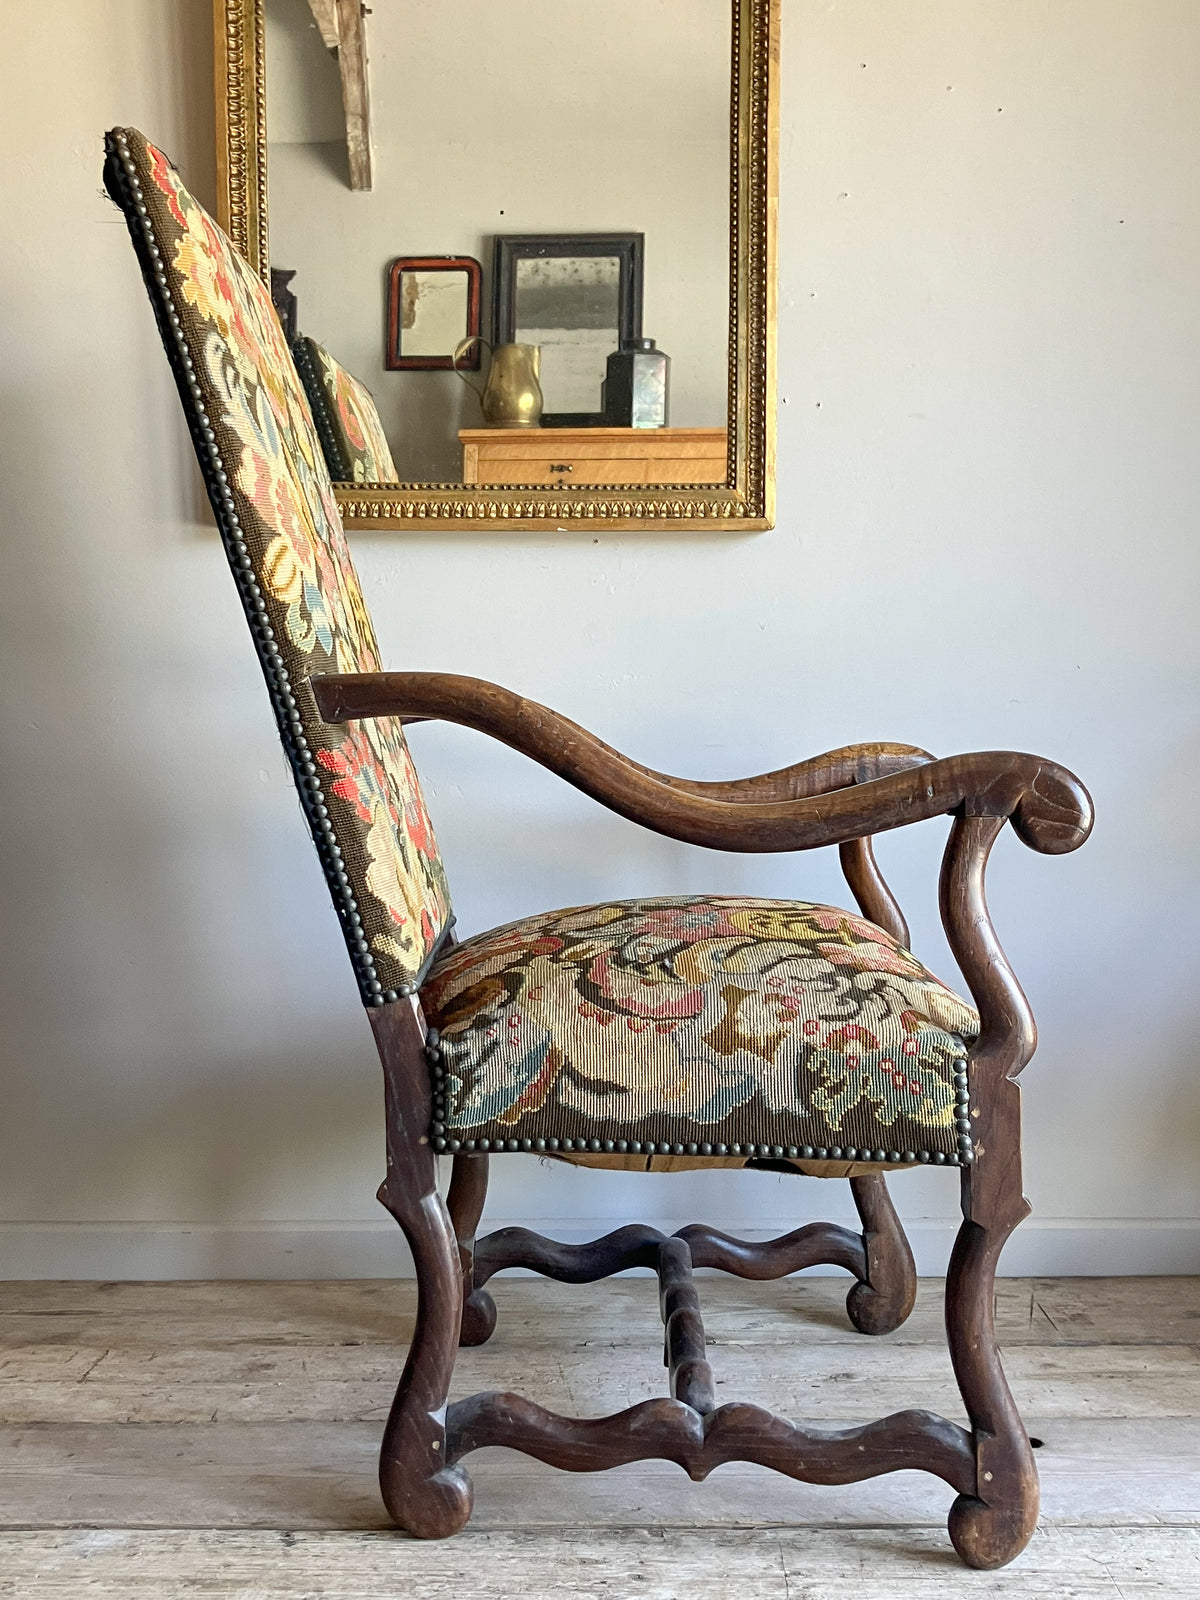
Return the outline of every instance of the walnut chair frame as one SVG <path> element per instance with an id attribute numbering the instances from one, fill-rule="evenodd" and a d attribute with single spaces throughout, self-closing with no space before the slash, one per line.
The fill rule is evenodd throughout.
<path id="1" fill-rule="evenodd" d="M 1032 1014 L 991 927 L 983 885 L 989 853 L 1007 821 L 1031 848 L 1054 855 L 1080 846 L 1091 828 L 1091 800 L 1071 773 L 1033 756 L 993 752 L 939 760 L 908 745 L 850 747 L 743 781 L 706 783 L 668 777 L 628 760 L 565 718 L 497 687 L 464 677 L 383 672 L 301 387 L 264 288 L 183 186 L 166 157 L 135 130 L 115 129 L 106 140 L 105 182 L 126 217 L 296 781 L 379 1047 L 385 1078 L 387 1172 L 379 1196 L 409 1238 L 418 1276 L 416 1329 L 384 1435 L 379 1476 L 389 1512 L 416 1536 L 445 1537 L 466 1524 L 473 1497 L 462 1459 L 482 1445 L 508 1445 L 570 1470 L 595 1470 L 650 1457 L 672 1459 L 697 1480 L 732 1458 L 756 1461 L 808 1482 L 850 1482 L 909 1467 L 940 1475 L 956 1492 L 948 1523 L 958 1553 L 973 1567 L 1001 1566 L 1023 1549 L 1036 1523 L 1039 1488 L 1028 1439 L 1005 1381 L 993 1327 L 993 1283 L 1001 1247 L 1028 1209 L 1022 1193 L 1018 1076 L 1036 1047 Z M 963 1218 L 947 1277 L 946 1330 L 970 1428 L 912 1409 L 851 1429 L 804 1428 L 751 1404 L 717 1404 L 693 1273 L 699 1265 L 763 1280 L 823 1262 L 850 1271 L 849 1316 L 864 1333 L 897 1328 L 914 1303 L 914 1263 L 887 1192 L 884 1171 L 918 1152 L 850 1151 L 759 1144 L 657 1145 L 701 1166 L 730 1154 L 743 1164 L 850 1177 L 862 1232 L 816 1223 L 762 1245 L 691 1225 L 670 1238 L 636 1225 L 578 1247 L 510 1228 L 477 1240 L 491 1151 L 538 1147 L 538 1140 L 454 1138 L 435 1110 L 453 1073 L 422 1013 L 422 993 L 437 1018 L 438 957 L 449 934 L 449 904 L 399 723 L 442 718 L 487 733 L 534 759 L 621 815 L 678 840 L 729 851 L 780 852 L 837 844 L 850 888 L 865 916 L 906 946 L 905 922 L 873 859 L 872 835 L 941 814 L 953 816 L 940 886 L 944 926 L 979 1013 L 980 1028 L 942 1089 L 954 1112 L 957 1161 L 940 1147 L 923 1153 L 961 1168 Z M 599 1420 L 559 1417 L 521 1396 L 490 1393 L 448 1403 L 457 1345 L 489 1338 L 496 1314 L 485 1286 L 494 1273 L 520 1265 L 562 1280 L 591 1281 L 631 1266 L 652 1267 L 659 1279 L 671 1394 Z M 375 743 L 369 805 L 340 779 L 326 787 L 317 773 L 348 770 L 358 740 Z M 438 1193 L 436 1155 L 443 1146 L 456 1158 L 448 1201 Z M 606 1158 L 605 1140 L 570 1140 L 571 1159 Z M 338 723 L 388 720 L 332 739 Z M 394 867 L 403 908 L 381 894 Z M 392 925 L 411 931 L 407 947 L 390 938 Z M 368 834 L 363 814 L 387 823 Z"/>
<path id="2" fill-rule="evenodd" d="M 1039 853 L 1062 854 L 1082 845 L 1092 827 L 1091 799 L 1072 773 L 1034 756 L 1002 752 L 937 759 L 917 748 L 889 743 L 849 747 L 744 781 L 705 783 L 669 777 L 632 762 L 565 718 L 492 684 L 442 674 L 372 673 L 311 679 L 320 712 L 329 723 L 396 715 L 408 722 L 442 719 L 484 732 L 537 761 L 619 814 L 675 839 L 736 852 L 792 851 L 838 844 L 844 873 L 862 913 L 907 945 L 907 925 L 872 856 L 871 835 L 942 814 L 954 817 L 941 873 L 940 904 L 944 929 L 982 1019 L 968 1062 L 974 1159 L 961 1169 L 962 1217 L 946 1282 L 946 1326 L 951 1357 L 970 1429 L 917 1409 L 839 1431 L 803 1428 L 752 1404 L 717 1404 L 692 1269 L 703 1266 L 765 1281 L 820 1263 L 844 1267 L 855 1279 L 846 1304 L 855 1328 L 874 1335 L 898 1328 L 915 1303 L 915 1265 L 881 1173 L 850 1178 L 863 1231 L 817 1223 L 759 1245 L 692 1224 L 670 1238 L 637 1224 L 576 1247 L 512 1227 L 476 1240 L 488 1183 L 488 1154 L 455 1154 L 448 1199 L 441 1199 L 429 1129 L 440 1054 L 416 995 L 369 1009 L 385 1077 L 388 1170 L 379 1197 L 400 1225 L 414 1254 L 419 1288 L 416 1330 L 384 1435 L 380 1467 L 382 1494 L 392 1518 L 419 1537 L 445 1537 L 464 1527 L 472 1510 L 472 1487 L 460 1461 L 479 1447 L 505 1444 L 566 1470 L 591 1471 L 654 1457 L 675 1461 L 697 1482 L 724 1461 L 748 1459 L 810 1483 L 847 1483 L 906 1468 L 934 1472 L 958 1492 L 948 1516 L 953 1545 L 969 1566 L 992 1569 L 1014 1559 L 1031 1537 L 1038 1515 L 1038 1480 L 1030 1444 L 1003 1372 L 993 1320 L 994 1277 L 1002 1246 L 1030 1208 L 1022 1193 L 1019 1075 L 1037 1045 L 1033 1015 L 993 930 L 984 892 L 988 855 L 1007 821 Z M 645 1401 L 611 1417 L 585 1420 L 557 1416 L 518 1394 L 486 1393 L 447 1404 L 457 1345 L 485 1342 L 497 1317 L 485 1285 L 495 1273 L 518 1265 L 566 1282 L 589 1282 L 638 1265 L 659 1277 L 671 1398 Z"/>

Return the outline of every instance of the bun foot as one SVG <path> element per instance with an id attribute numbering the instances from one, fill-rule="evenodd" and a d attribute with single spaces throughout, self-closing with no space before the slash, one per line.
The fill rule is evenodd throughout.
<path id="1" fill-rule="evenodd" d="M 893 1332 L 903 1324 L 911 1310 L 911 1300 L 905 1295 L 886 1295 L 867 1283 L 859 1282 L 852 1287 L 847 1296 L 846 1303 L 847 1314 L 853 1326 L 861 1333 L 874 1336 Z"/>
<path id="2" fill-rule="evenodd" d="M 1012 1506 L 990 1505 L 973 1496 L 959 1495 L 952 1506 L 948 1520 L 948 1530 L 955 1549 L 965 1564 L 975 1569 L 990 1570 L 1005 1566 L 1023 1551 L 1035 1530 L 1038 1514 L 1038 1497 L 1035 1486 L 1033 1494 Z"/>
<path id="3" fill-rule="evenodd" d="M 380 1482 L 385 1504 L 392 1520 L 416 1538 L 437 1539 L 449 1537 L 461 1531 L 471 1516 L 473 1504 L 473 1489 L 470 1477 L 464 1469 L 457 1466 L 443 1469 L 427 1479 L 415 1481 L 405 1474 L 401 1465 L 397 1463 L 394 1470 L 381 1463 Z"/>
<path id="4" fill-rule="evenodd" d="M 495 1330 L 497 1317 L 496 1305 L 490 1294 L 485 1289 L 475 1289 L 464 1299 L 459 1344 L 469 1347 L 485 1344 Z"/>

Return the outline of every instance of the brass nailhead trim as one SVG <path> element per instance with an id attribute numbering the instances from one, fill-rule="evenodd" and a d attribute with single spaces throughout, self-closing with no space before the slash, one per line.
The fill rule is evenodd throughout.
<path id="1" fill-rule="evenodd" d="M 314 365 L 307 343 L 302 337 L 290 350 L 307 396 L 331 478 L 339 482 L 351 481 L 354 476 L 349 462 L 345 459 L 332 423 L 329 405 L 320 376 Z"/>

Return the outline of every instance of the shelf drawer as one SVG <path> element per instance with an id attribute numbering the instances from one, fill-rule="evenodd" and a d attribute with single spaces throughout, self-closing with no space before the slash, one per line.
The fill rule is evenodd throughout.
<path id="1" fill-rule="evenodd" d="M 722 482 L 727 474 L 724 455 L 719 460 L 711 458 L 655 459 L 644 458 L 586 459 L 564 462 L 523 458 L 479 459 L 476 476 L 467 480 L 483 485 L 533 485 L 565 488 L 620 484 L 677 484 Z"/>
<path id="2" fill-rule="evenodd" d="M 676 429 L 652 430 L 614 429 L 547 429 L 527 432 L 479 430 L 465 430 L 460 436 L 463 447 L 464 483 L 486 486 L 523 485 L 569 489 L 611 485 L 723 483 L 726 476 L 726 434 L 724 429 Z"/>

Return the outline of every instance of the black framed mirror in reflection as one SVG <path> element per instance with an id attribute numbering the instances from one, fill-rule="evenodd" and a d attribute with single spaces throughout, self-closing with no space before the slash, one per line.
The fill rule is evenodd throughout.
<path id="1" fill-rule="evenodd" d="M 299 332 L 321 344 L 371 397 L 401 484 L 547 485 L 723 483 L 729 470 L 731 0 L 539 0 L 405 0 L 377 0 L 365 17 L 360 63 L 369 75 L 369 95 L 354 83 L 350 49 L 329 48 L 338 8 L 320 0 L 264 0 L 270 264 L 291 272 Z M 431 262 L 437 257 L 482 263 L 482 318 L 463 334 L 481 333 L 482 373 L 474 384 L 463 383 L 439 347 L 421 367 L 402 360 L 406 316 L 417 314 L 412 282 L 391 271 L 398 260 Z M 539 372 L 546 393 L 511 423 L 487 414 L 489 367 Z M 498 353 L 521 343 L 537 352 L 523 367 Z M 612 317 L 586 309 L 603 288 L 612 291 Z M 648 342 L 671 361 L 636 366 Z M 627 356 L 616 383 L 608 383 L 608 357 Z M 527 247 L 530 236 L 556 242 L 549 252 Z M 634 405 L 637 381 L 653 403 Z M 606 252 L 601 236 L 622 238 Z"/>

